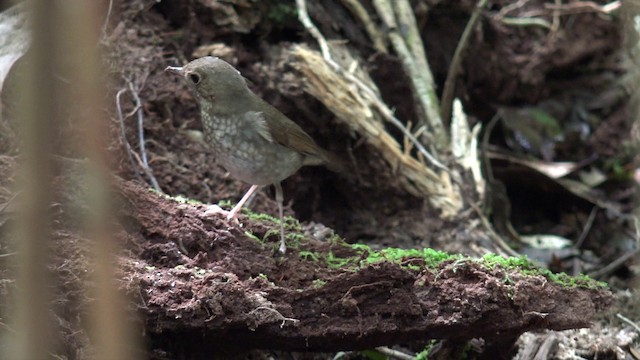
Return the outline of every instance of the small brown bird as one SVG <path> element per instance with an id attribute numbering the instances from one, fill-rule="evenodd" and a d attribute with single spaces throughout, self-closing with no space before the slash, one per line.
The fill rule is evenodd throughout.
<path id="1" fill-rule="evenodd" d="M 194 95 L 200 107 L 205 142 L 215 151 L 218 161 L 233 177 L 253 185 L 239 202 L 227 215 L 228 219 L 236 219 L 239 210 L 257 189 L 268 184 L 274 184 L 280 219 L 280 252 L 285 253 L 283 209 L 283 193 L 280 182 L 294 173 L 302 166 L 327 164 L 335 168 L 339 167 L 332 154 L 320 148 L 308 134 L 286 116 L 252 92 L 248 87 L 245 78 L 232 66 L 219 58 L 210 56 L 197 59 L 182 67 L 167 67 L 166 70 L 183 76 Z"/>

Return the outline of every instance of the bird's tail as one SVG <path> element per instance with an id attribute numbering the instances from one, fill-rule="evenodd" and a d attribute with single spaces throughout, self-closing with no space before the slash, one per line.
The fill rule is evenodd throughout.
<path id="1" fill-rule="evenodd" d="M 319 152 L 313 156 L 308 156 L 305 158 L 304 165 L 314 166 L 321 165 L 334 172 L 339 173 L 345 173 L 348 168 L 345 162 L 335 154 L 331 152 L 318 148 Z"/>

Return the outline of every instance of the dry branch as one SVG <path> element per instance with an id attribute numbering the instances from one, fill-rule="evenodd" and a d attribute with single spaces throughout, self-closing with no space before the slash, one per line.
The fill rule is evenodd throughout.
<path id="1" fill-rule="evenodd" d="M 411 6 L 407 0 L 390 1 L 386 0 L 374 0 L 373 3 L 388 32 L 388 36 L 396 53 L 402 62 L 408 77 L 411 81 L 412 88 L 420 106 L 417 112 L 429 127 L 430 132 L 427 137 L 431 140 L 438 154 L 444 154 L 448 149 L 449 141 L 440 114 L 440 106 L 436 91 L 436 86 L 427 59 L 426 54 Z"/>
<path id="2" fill-rule="evenodd" d="M 297 46 L 292 49 L 295 61 L 291 64 L 305 76 L 305 90 L 318 99 L 338 117 L 344 123 L 366 140 L 369 145 L 376 149 L 397 173 L 401 183 L 406 191 L 416 196 L 427 198 L 434 207 L 442 211 L 442 217 L 451 218 L 458 214 L 463 205 L 459 188 L 451 179 L 447 172 L 437 173 L 403 151 L 397 141 L 387 133 L 382 122 L 382 115 L 379 111 L 381 105 L 379 99 L 372 97 L 370 93 L 361 91 L 343 76 L 332 69 L 323 59 L 319 53 L 302 46 Z M 369 81 L 366 85 L 375 90 L 375 84 Z"/>

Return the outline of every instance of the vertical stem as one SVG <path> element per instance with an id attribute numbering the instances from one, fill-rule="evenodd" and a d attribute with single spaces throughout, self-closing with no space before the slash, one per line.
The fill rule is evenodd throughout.
<path id="1" fill-rule="evenodd" d="M 126 299 L 118 289 L 116 278 L 116 256 L 118 248 L 111 230 L 111 224 L 116 221 L 112 212 L 113 206 L 109 178 L 107 144 L 108 125 L 109 121 L 104 112 L 105 105 L 103 101 L 105 97 L 104 81 L 98 47 L 101 30 L 99 26 L 104 20 L 98 2 L 81 0 L 66 0 L 64 28 L 70 56 L 73 60 L 72 83 L 76 85 L 79 91 L 72 104 L 73 118 L 77 120 L 75 127 L 80 134 L 83 154 L 90 160 L 85 169 L 88 207 L 92 210 L 85 215 L 84 221 L 86 232 L 91 238 L 94 288 L 91 295 L 95 300 L 90 317 L 95 351 L 95 359 L 101 360 L 118 359 L 134 359 L 139 345 L 126 310 Z"/>
<path id="2" fill-rule="evenodd" d="M 53 75 L 55 52 L 55 14 L 53 2 L 45 0 L 31 0 L 28 4 L 31 8 L 30 20 L 33 25 L 32 48 L 25 58 L 23 76 L 19 96 L 14 100 L 19 102 L 17 113 L 21 136 L 20 147 L 22 163 L 20 164 L 17 183 L 21 207 L 16 229 L 17 264 L 18 272 L 16 284 L 16 311 L 15 328 L 17 337 L 11 358 L 21 360 L 43 359 L 48 358 L 52 345 L 49 307 L 51 295 L 48 290 L 50 283 L 47 269 L 50 240 L 50 216 L 52 165 L 49 155 L 52 151 L 51 131 L 60 120 L 60 115 L 55 105 L 60 93 Z"/>
<path id="3" fill-rule="evenodd" d="M 479 0 L 462 34 L 457 46 L 449 68 L 443 91 L 441 104 L 442 108 L 442 118 L 446 126 L 448 127 L 450 123 L 455 86 L 456 79 L 459 74 L 464 53 L 468 46 L 470 37 L 472 32 L 476 27 L 482 11 L 486 5 L 487 0 Z"/>

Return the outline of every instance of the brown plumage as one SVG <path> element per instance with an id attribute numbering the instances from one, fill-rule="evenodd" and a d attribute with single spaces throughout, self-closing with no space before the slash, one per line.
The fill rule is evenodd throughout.
<path id="1" fill-rule="evenodd" d="M 229 219 L 235 219 L 239 210 L 250 196 L 261 186 L 272 184 L 275 186 L 281 224 L 281 240 L 280 251 L 284 252 L 286 248 L 284 242 L 282 191 L 280 182 L 294 173 L 302 166 L 326 164 L 335 169 L 340 167 L 331 154 L 320 148 L 305 131 L 278 110 L 253 93 L 248 87 L 246 81 L 236 69 L 225 61 L 215 57 L 205 57 L 194 60 L 183 67 L 168 67 L 167 70 L 183 76 L 194 95 L 200 107 L 205 141 L 214 151 L 219 162 L 233 177 L 253 185 L 247 193 L 228 215 Z"/>

